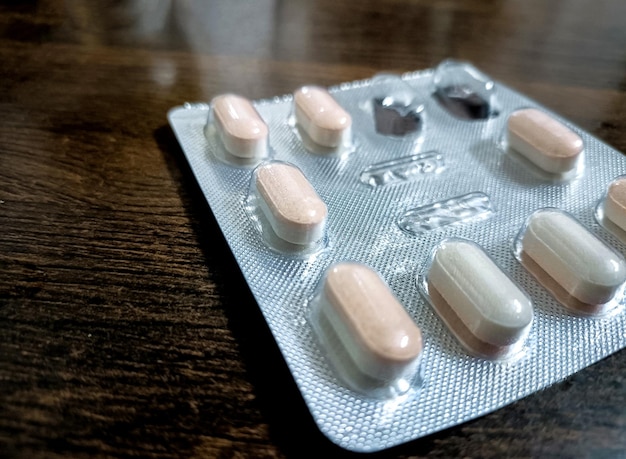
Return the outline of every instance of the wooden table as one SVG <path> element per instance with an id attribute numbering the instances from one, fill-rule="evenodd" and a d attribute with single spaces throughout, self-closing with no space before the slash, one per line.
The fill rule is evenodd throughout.
<path id="1" fill-rule="evenodd" d="M 206 101 L 219 92 L 234 91 L 254 99 L 287 93 L 306 82 L 327 85 L 369 77 L 380 71 L 400 72 L 432 67 L 448 56 L 471 61 L 486 73 L 546 105 L 618 149 L 626 152 L 626 3 L 622 0 L 359 1 L 129 1 L 32 0 L 2 2 L 0 13 L 0 455 L 6 457 L 291 457 L 350 456 L 327 441 L 316 427 L 177 144 L 164 116 L 169 108 L 187 101 Z M 482 418 L 390 450 L 379 456 L 485 457 L 626 457 L 626 352 L 622 351 L 550 388 Z"/>

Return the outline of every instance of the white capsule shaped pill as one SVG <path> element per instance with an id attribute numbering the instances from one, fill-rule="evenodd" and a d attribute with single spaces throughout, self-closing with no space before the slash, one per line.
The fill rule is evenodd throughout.
<path id="1" fill-rule="evenodd" d="M 567 214 L 556 209 L 543 209 L 532 214 L 519 238 L 521 261 L 528 270 L 566 306 L 584 313 L 604 313 L 603 305 L 611 301 L 626 281 L 626 263 L 623 257 L 608 246 L 575 219 Z M 571 297 L 571 301 L 559 293 L 561 290 Z"/>
<path id="2" fill-rule="evenodd" d="M 296 122 L 310 138 L 316 144 L 323 147 L 335 148 L 350 142 L 352 121 L 350 116 L 324 88 L 312 86 L 305 86 L 294 92 L 294 109 Z"/>
<path id="3" fill-rule="evenodd" d="M 441 243 L 436 250 L 427 274 L 428 292 L 432 305 L 451 331 L 470 352 L 488 358 L 507 358 L 520 349 L 529 332 L 533 319 L 533 309 L 531 300 L 491 259 L 476 243 L 460 239 L 448 239 Z"/>
<path id="4" fill-rule="evenodd" d="M 604 216 L 624 231 L 626 231 L 626 177 L 621 177 L 612 182 L 609 186 L 604 202 Z"/>
<path id="5" fill-rule="evenodd" d="M 267 154 L 269 129 L 250 101 L 240 96 L 232 94 L 224 94 L 214 98 L 212 102 L 212 114 L 215 127 L 226 151 L 235 157 L 247 159 L 264 158 Z"/>
<path id="6" fill-rule="evenodd" d="M 335 366 L 353 365 L 362 376 L 383 382 L 391 382 L 398 378 L 409 377 L 415 373 L 423 347 L 421 331 L 416 325 L 381 277 L 369 267 L 358 263 L 344 262 L 332 266 L 327 270 L 318 299 L 319 314 L 324 317 L 332 329 L 350 362 L 337 362 Z"/>
<path id="7" fill-rule="evenodd" d="M 582 154 L 584 147 L 583 141 L 580 136 L 561 123 L 542 111 L 532 108 L 528 108 L 515 111 L 509 116 L 507 124 L 508 142 L 510 148 L 516 151 L 540 168 L 547 172 L 555 174 L 565 173 L 575 169 Z"/>
<path id="8" fill-rule="evenodd" d="M 305 176 L 296 166 L 281 162 L 269 162 L 259 166 L 255 171 L 253 180 L 258 197 L 258 205 L 275 233 L 280 238 L 292 244 L 305 245 L 318 241 L 324 236 L 328 211 L 327 207 Z"/>

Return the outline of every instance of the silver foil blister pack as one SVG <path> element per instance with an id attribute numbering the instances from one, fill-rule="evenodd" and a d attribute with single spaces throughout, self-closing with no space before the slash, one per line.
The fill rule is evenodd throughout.
<path id="1" fill-rule="evenodd" d="M 541 245 L 553 229 L 540 225 L 542 218 L 558 228 L 571 220 L 591 234 L 572 233 L 570 248 L 558 248 L 540 272 L 580 263 L 568 261 L 566 252 L 585 252 L 587 244 L 592 258 L 599 243 L 613 254 L 602 269 L 621 264 L 626 250 L 626 234 L 604 211 L 620 212 L 607 197 L 609 185 L 626 173 L 626 158 L 619 152 L 517 92 L 489 79 L 469 65 L 446 61 L 439 68 L 402 75 L 380 75 L 368 80 L 342 84 L 329 90 L 334 99 L 352 118 L 351 131 L 332 144 L 319 146 L 319 133 L 299 126 L 293 94 L 253 103 L 268 128 L 269 142 L 255 146 L 251 159 L 230 157 L 211 103 L 197 103 L 171 109 L 168 119 L 210 207 L 275 338 L 317 425 L 332 442 L 352 451 L 372 452 L 406 442 L 486 414 L 558 381 L 626 346 L 626 317 L 620 272 L 615 285 L 606 285 L 604 273 L 597 282 L 581 275 L 577 286 L 565 288 L 567 297 L 584 289 L 587 303 L 601 297 L 604 307 L 572 309 L 526 262 L 524 247 L 546 254 Z M 350 331 L 325 332 L 342 313 L 325 314 L 331 271 L 346 264 L 370 268 L 378 277 L 360 273 L 365 289 L 383 283 L 400 306 L 389 313 L 403 323 L 409 318 L 422 334 L 420 356 L 398 370 L 367 356 L 355 372 L 345 368 L 358 356 L 341 338 Z M 511 113 L 535 108 L 578 135 L 585 146 L 580 158 L 564 172 L 543 170 L 511 147 L 507 127 Z M 327 214 L 321 233 L 299 233 L 295 227 L 280 235 L 267 219 L 267 192 L 259 188 L 259 175 L 266 167 L 281 166 L 289 173 L 302 173 L 325 205 Z M 518 288 L 520 294 L 509 302 L 521 311 L 513 319 L 513 332 L 497 321 L 464 327 L 472 340 L 465 342 L 438 308 L 439 295 L 463 268 L 468 274 L 447 303 L 474 301 L 474 315 L 486 314 L 479 303 L 499 302 L 503 294 L 484 297 L 485 272 L 501 269 L 504 296 Z M 344 301 L 366 302 L 376 294 L 349 291 Z M 384 322 L 388 310 L 373 308 L 372 315 Z M 464 268 L 453 257 L 466 255 L 471 262 Z M 341 290 L 345 283 L 339 272 L 334 288 Z M 495 340 L 482 351 L 483 337 Z M 572 251 L 573 243 L 586 247 Z M 476 337 L 480 347 L 471 349 Z"/>

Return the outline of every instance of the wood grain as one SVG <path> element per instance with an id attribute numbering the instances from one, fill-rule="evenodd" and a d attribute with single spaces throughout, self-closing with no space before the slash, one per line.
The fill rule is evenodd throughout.
<path id="1" fill-rule="evenodd" d="M 480 0 L 296 1 L 262 0 L 256 2 L 31 0 L 0 3 L 0 317 L 0 455 L 6 457 L 253 457 L 352 456 L 329 443 L 316 427 L 165 120 L 166 110 L 185 101 L 206 101 L 219 92 L 236 91 L 254 99 L 286 93 L 303 84 L 333 85 L 387 71 L 399 72 L 431 67 L 448 56 L 469 60 L 490 75 L 546 105 L 620 150 L 626 151 L 626 2 Z M 479 419 L 373 456 L 378 457 L 626 457 L 626 353 L 622 351 L 550 388 Z"/>

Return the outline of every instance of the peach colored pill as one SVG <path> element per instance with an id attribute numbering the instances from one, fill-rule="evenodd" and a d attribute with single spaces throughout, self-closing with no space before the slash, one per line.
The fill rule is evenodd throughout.
<path id="1" fill-rule="evenodd" d="M 304 245 L 318 241 L 324 235 L 327 216 L 327 207 L 300 169 L 287 163 L 274 162 L 262 165 L 257 169 L 255 182 L 259 197 L 259 205 L 277 236 L 284 240 L 294 244 Z"/>
<path id="2" fill-rule="evenodd" d="M 626 231 L 626 177 L 622 177 L 612 182 L 608 189 L 604 204 L 604 213 L 606 217 L 623 230 Z"/>
<path id="3" fill-rule="evenodd" d="M 533 108 L 516 110 L 508 119 L 508 142 L 510 147 L 521 154 L 534 164 L 547 172 L 554 173 L 564 173 L 575 168 L 584 147 L 582 139 L 573 131 L 544 112 Z"/>
<path id="4" fill-rule="evenodd" d="M 337 147 L 349 141 L 352 121 L 350 116 L 325 89 L 313 86 L 306 86 L 299 89 L 294 93 L 295 113 L 296 121 L 315 143 L 324 147 Z"/>
<path id="5" fill-rule="evenodd" d="M 331 266 L 326 273 L 320 304 L 320 312 L 325 315 L 353 363 L 363 374 L 380 381 L 389 381 L 412 372 L 416 369 L 423 346 L 421 332 L 408 314 L 379 275 L 369 267 L 356 263 L 346 262 Z"/>
<path id="6" fill-rule="evenodd" d="M 214 120 L 217 131 L 226 150 L 231 154 L 237 157 L 250 159 L 263 157 L 267 155 L 268 135 L 269 129 L 249 100 L 235 94 L 224 94 L 214 98 L 212 105 Z"/>
<path id="7" fill-rule="evenodd" d="M 523 254 L 530 258 L 535 264 L 569 294 L 584 304 L 599 305 L 609 302 L 626 281 L 626 262 L 623 257 L 614 251 L 575 219 L 558 210 L 546 209 L 535 212 L 530 218 L 521 240 Z M 530 270 L 534 274 L 538 272 Z"/>

